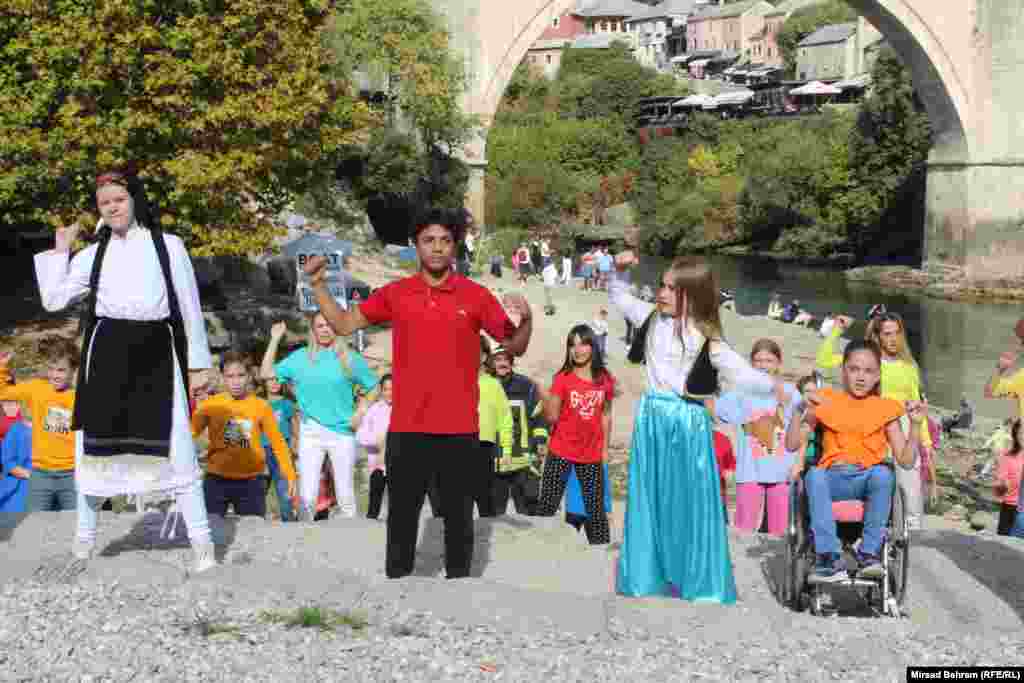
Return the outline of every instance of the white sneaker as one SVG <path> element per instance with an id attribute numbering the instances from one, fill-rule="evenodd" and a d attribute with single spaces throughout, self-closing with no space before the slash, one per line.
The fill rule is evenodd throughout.
<path id="1" fill-rule="evenodd" d="M 909 531 L 920 531 L 922 528 L 922 520 L 920 515 L 908 515 L 906 518 L 906 529 Z"/>
<path id="2" fill-rule="evenodd" d="M 194 564 L 190 574 L 198 574 L 204 572 L 217 566 L 215 555 L 215 548 L 213 542 L 207 542 L 193 545 L 194 555 Z"/>

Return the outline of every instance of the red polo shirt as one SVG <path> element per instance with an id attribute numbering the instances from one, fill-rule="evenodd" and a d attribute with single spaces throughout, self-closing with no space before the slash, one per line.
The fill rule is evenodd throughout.
<path id="1" fill-rule="evenodd" d="M 479 400 L 480 331 L 484 330 L 496 340 L 502 341 L 512 334 L 515 328 L 498 300 L 485 287 L 456 274 L 450 274 L 440 286 L 430 287 L 419 273 L 393 282 L 375 291 L 360 306 L 361 313 L 372 324 L 391 323 L 393 354 L 393 399 L 390 431 L 438 434 L 470 434 L 479 432 L 478 404 Z"/>

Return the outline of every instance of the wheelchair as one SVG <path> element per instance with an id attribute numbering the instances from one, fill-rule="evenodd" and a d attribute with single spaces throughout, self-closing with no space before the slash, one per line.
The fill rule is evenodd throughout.
<path id="1" fill-rule="evenodd" d="M 855 589 L 871 608 L 882 614 L 899 617 L 905 614 L 903 605 L 906 598 L 910 541 L 907 527 L 906 498 L 904 492 L 895 482 L 888 525 L 883 530 L 883 542 L 880 554 L 883 572 L 879 578 L 864 578 L 852 574 L 848 580 L 824 584 L 811 581 L 816 559 L 808 501 L 802 477 L 791 485 L 789 499 L 789 521 L 786 535 L 785 574 L 782 590 L 784 603 L 795 611 L 809 610 L 814 615 L 826 614 L 826 605 L 835 586 Z M 864 501 L 853 500 L 849 501 L 833 501 L 832 510 L 842 548 L 843 561 L 848 562 L 863 534 Z"/>

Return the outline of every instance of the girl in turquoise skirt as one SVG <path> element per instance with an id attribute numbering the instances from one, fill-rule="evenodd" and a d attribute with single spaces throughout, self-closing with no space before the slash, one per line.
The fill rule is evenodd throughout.
<path id="1" fill-rule="evenodd" d="M 618 564 L 617 593 L 629 596 L 661 595 L 732 604 L 737 596 L 729 553 L 726 527 L 719 489 L 719 475 L 713 445 L 713 424 L 702 400 L 718 392 L 720 378 L 730 388 L 757 396 L 785 398 L 782 382 L 755 368 L 725 343 L 719 315 L 719 288 L 713 272 L 704 259 L 688 257 L 677 259 L 663 276 L 654 305 L 630 295 L 627 270 L 638 262 L 632 251 L 625 251 L 616 256 L 616 273 L 609 288 L 610 303 L 638 330 L 629 359 L 645 363 L 649 386 L 637 405 L 631 451 L 624 538 Z"/>

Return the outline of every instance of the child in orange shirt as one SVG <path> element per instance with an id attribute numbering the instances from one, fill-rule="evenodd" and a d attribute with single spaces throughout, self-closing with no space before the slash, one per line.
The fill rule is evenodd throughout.
<path id="1" fill-rule="evenodd" d="M 288 482 L 288 498 L 296 496 L 296 476 L 289 449 L 279 429 L 272 408 L 268 402 L 251 394 L 249 390 L 250 377 L 245 354 L 230 351 L 222 358 L 221 371 L 227 391 L 208 398 L 200 403 L 192 419 L 193 434 L 198 436 L 208 428 L 210 442 L 204 486 L 204 494 L 208 513 L 225 516 L 230 504 L 238 515 L 266 516 L 265 488 L 262 478 L 267 469 L 261 437 L 266 433 L 280 472 Z"/>
<path id="2" fill-rule="evenodd" d="M 808 392 L 803 420 L 791 420 L 786 437 L 786 448 L 795 452 L 802 444 L 801 423 L 806 422 L 812 428 L 822 427 L 822 453 L 818 462 L 804 477 L 815 547 L 818 559 L 811 581 L 825 583 L 847 580 L 847 573 L 841 559 L 841 547 L 832 513 L 832 501 L 864 500 L 864 531 L 858 559 L 860 566 L 857 576 L 879 579 L 884 573 L 880 557 L 883 530 L 889 519 L 895 473 L 883 463 L 891 449 L 897 464 L 907 468 L 914 465 L 926 408 L 923 403 L 912 401 L 906 403 L 880 397 L 881 351 L 873 341 L 855 340 L 845 348 L 842 367 L 843 391 L 826 388 Z M 898 420 L 909 412 L 912 426 L 910 439 L 903 433 Z M 803 462 L 793 465 L 793 476 L 803 469 Z"/>
<path id="3" fill-rule="evenodd" d="M 1012 439 L 1010 448 L 1000 453 L 999 456 L 993 491 L 1000 499 L 1000 512 L 997 531 L 998 535 L 1009 535 L 1014 523 L 1018 508 L 1018 501 L 1022 472 L 1024 465 L 1024 436 L 1021 432 L 1023 425 L 1021 418 L 1013 420 L 1010 432 Z"/>
<path id="4" fill-rule="evenodd" d="M 73 377 L 79 362 L 79 351 L 74 342 L 63 337 L 54 337 L 41 341 L 40 348 L 48 365 L 46 379 L 36 379 L 17 384 L 8 384 L 10 373 L 8 366 L 14 354 L 8 353 L 0 355 L 0 401 L 18 401 L 24 403 L 32 423 L 32 471 L 29 480 L 26 508 L 27 512 L 77 510 L 77 495 L 74 476 L 75 460 L 75 441 L 71 426 L 75 392 L 71 388 Z"/>

